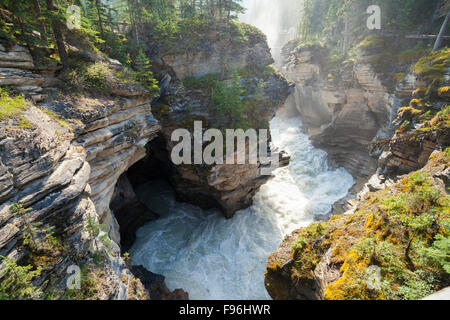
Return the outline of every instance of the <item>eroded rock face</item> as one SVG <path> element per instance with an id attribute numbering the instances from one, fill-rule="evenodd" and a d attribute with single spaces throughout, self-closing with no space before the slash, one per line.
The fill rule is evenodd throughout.
<path id="1" fill-rule="evenodd" d="M 128 236 L 136 231 L 145 217 L 151 215 L 138 201 L 124 174 L 135 163 L 146 156 L 146 144 L 160 132 L 161 126 L 152 114 L 151 100 L 141 86 L 117 84 L 108 97 L 70 97 L 46 99 L 44 104 L 36 106 L 37 98 L 26 107 L 20 116 L 28 123 L 20 128 L 18 120 L 13 118 L 0 122 L 0 254 L 24 263 L 35 255 L 23 243 L 23 223 L 42 222 L 52 227 L 62 245 L 51 253 L 52 260 L 37 281 L 49 288 L 60 298 L 66 293 L 67 267 L 89 263 L 88 272 L 103 284 L 98 286 L 94 299 L 139 299 L 147 297 L 144 286 L 130 271 L 126 263 L 120 256 L 120 234 Z M 192 202 L 221 207 L 228 218 L 237 210 L 248 206 L 257 190 L 271 176 L 261 176 L 260 170 L 263 164 L 259 163 L 255 165 L 198 167 L 192 168 L 171 165 L 178 196 Z M 165 76 L 162 89 L 169 103 L 168 117 L 163 118 L 161 136 L 170 141 L 171 130 L 182 126 L 186 117 L 202 116 L 205 121 L 213 122 L 214 116 L 208 108 L 211 97 L 208 93 L 189 89 L 179 91 L 181 83 L 171 84 L 171 76 Z M 0 46 L 0 85 L 12 85 L 28 95 L 41 94 L 42 89 L 62 84 L 50 73 L 49 78 L 30 71 L 33 61 L 25 48 L 6 49 Z M 284 103 L 290 92 L 290 86 L 284 78 L 270 70 L 269 75 L 244 79 L 246 89 L 263 81 L 265 97 L 272 103 L 261 108 L 259 116 L 265 120 L 270 120 L 278 107 Z M 226 68 L 263 67 L 273 62 L 265 40 L 255 37 L 240 52 L 237 47 L 230 48 Z M 164 299 L 184 299 L 189 297 L 181 289 L 171 294 L 159 278 L 151 287 Z M 214 65 L 221 49 L 213 46 L 214 53 L 210 60 L 197 59 L 198 75 L 217 71 Z M 179 78 L 185 71 L 186 56 L 178 55 L 171 66 Z M 97 252 L 107 252 L 101 264 L 90 264 L 98 258 Z M 26 211 L 27 220 L 21 219 L 14 208 Z M 281 152 L 280 163 L 285 166 L 290 158 Z M 70 53 L 84 53 L 71 46 Z M 142 282 L 149 288 L 146 276 L 142 275 Z M 166 146 L 169 153 L 174 144 L 168 142 Z M 94 235 L 95 225 L 103 229 Z M 125 239 L 130 246 L 134 239 Z"/>
<path id="2" fill-rule="evenodd" d="M 159 109 L 155 113 L 162 126 L 161 135 L 165 143 L 164 150 L 159 154 L 166 154 L 160 160 L 168 164 L 171 182 L 175 189 L 178 200 L 189 202 L 205 208 L 220 207 L 227 218 L 232 217 L 237 210 L 245 208 L 251 204 L 253 196 L 262 184 L 268 181 L 271 175 L 261 175 L 262 163 L 237 165 L 172 165 L 170 158 L 172 150 L 177 143 L 171 141 L 172 131 L 186 127 L 192 134 L 194 121 L 202 121 L 204 130 L 208 128 L 219 128 L 218 123 L 225 122 L 214 110 L 211 88 L 191 87 L 182 85 L 179 80 L 189 77 L 199 77 L 218 74 L 221 82 L 228 85 L 231 81 L 229 74 L 234 70 L 240 72 L 240 85 L 248 92 L 246 97 L 251 98 L 258 84 L 263 84 L 264 98 L 268 103 L 259 103 L 257 111 L 250 117 L 259 118 L 265 123 L 255 130 L 268 128 L 267 122 L 273 118 L 277 109 L 284 104 L 291 91 L 291 84 L 282 76 L 269 67 L 274 61 L 264 35 L 250 26 L 244 26 L 245 36 L 238 42 L 230 26 L 217 25 L 190 39 L 181 39 L 179 46 L 189 45 L 189 49 L 179 52 L 171 52 L 170 48 L 162 48 L 151 60 L 161 62 L 160 70 L 167 70 L 162 82 L 164 95 Z M 280 154 L 280 165 L 286 165 L 289 160 L 287 155 Z M 221 128 L 233 128 L 232 124 L 226 123 Z M 275 150 L 269 151 L 269 155 Z"/>
<path id="3" fill-rule="evenodd" d="M 188 76 L 200 77 L 209 74 L 222 73 L 228 70 L 238 70 L 242 68 L 271 65 L 274 61 L 264 35 L 250 26 L 245 27 L 245 36 L 233 35 L 234 30 L 229 29 L 229 26 L 219 24 L 206 31 L 202 31 L 201 35 L 196 35 L 192 38 L 202 38 L 194 48 L 191 43 L 187 49 L 176 53 L 162 53 L 160 58 L 163 63 L 171 68 L 176 78 L 182 79 Z M 185 41 L 199 41 L 196 39 L 182 39 Z M 233 38 L 244 37 L 245 39 L 239 41 Z M 178 44 L 181 48 L 185 45 L 183 41 Z"/>
<path id="4" fill-rule="evenodd" d="M 172 165 L 170 158 L 172 150 L 179 141 L 171 141 L 172 132 L 177 129 L 185 128 L 192 132 L 195 120 L 202 121 L 204 131 L 208 128 L 215 128 L 215 124 L 220 121 L 211 104 L 211 94 L 206 90 L 191 89 L 173 84 L 169 89 L 168 94 L 165 98 L 167 103 L 165 112 L 161 114 L 160 121 L 162 128 L 161 132 L 165 142 L 165 161 L 170 167 L 170 180 L 175 188 L 178 200 L 189 202 L 206 209 L 220 207 L 227 218 L 231 218 L 236 211 L 247 207 L 252 203 L 252 199 L 258 188 L 269 180 L 271 175 L 261 175 L 261 168 L 269 165 L 259 162 L 251 165 L 247 160 L 246 164 L 238 165 L 217 164 L 213 165 Z M 252 79 L 254 86 L 261 81 L 264 83 L 265 97 L 270 103 L 260 107 L 257 116 L 268 121 L 274 117 L 276 111 L 286 100 L 291 90 L 288 82 L 278 74 Z M 279 157 L 281 166 L 287 165 L 290 157 L 281 151 Z M 245 87 L 249 92 L 253 91 L 250 84 L 246 83 Z M 269 157 L 275 150 L 272 146 L 268 153 Z M 243 82 L 249 80 L 245 78 Z"/>
<path id="5" fill-rule="evenodd" d="M 389 91 L 382 83 L 362 52 L 359 52 L 354 66 L 342 66 L 341 78 L 337 83 L 333 80 L 328 79 L 327 68 L 325 64 L 327 57 L 326 49 L 319 46 L 293 48 L 288 46 L 284 48 L 285 63 L 283 72 L 288 78 L 296 83 L 296 90 L 289 103 L 294 103 L 301 115 L 304 128 L 317 146 L 326 150 L 329 155 L 329 159 L 346 168 L 356 178 L 366 179 L 374 173 L 377 167 L 376 160 L 369 156 L 366 145 L 375 138 L 381 129 L 388 125 L 391 113 Z"/>
<path id="6" fill-rule="evenodd" d="M 86 99 L 71 101 L 51 101 L 39 107 L 30 102 L 21 115 L 30 124 L 23 128 L 17 126 L 17 121 L 12 118 L 2 121 L 0 125 L 0 255 L 19 261 L 35 259 L 41 255 L 22 245 L 24 224 L 42 223 L 51 227 L 58 240 L 58 245 L 49 253 L 42 253 L 50 260 L 44 264 L 42 275 L 36 281 L 40 284 L 48 280 L 44 288 L 50 288 L 58 298 L 66 291 L 67 268 L 72 265 L 80 266 L 91 260 L 91 253 L 106 247 L 107 256 L 99 270 L 92 270 L 101 285 L 97 289 L 95 299 L 130 299 L 145 298 L 145 289 L 133 276 L 120 256 L 119 241 L 119 226 L 109 206 L 116 183 L 122 173 L 144 156 L 146 143 L 154 137 L 160 128 L 156 119 L 152 116 L 149 98 L 142 94 L 141 88 L 135 88 L 139 95 L 131 88 L 121 91 L 121 95 L 110 99 Z M 94 223 L 102 224 L 104 228 L 94 242 L 89 228 Z M 113 241 L 100 240 L 105 230 Z M 18 213 L 16 207 L 26 209 Z M 28 78 L 25 73 L 17 76 Z M 60 115 L 64 121 L 54 115 Z"/>
<path id="7" fill-rule="evenodd" d="M 127 177 L 126 172 L 120 176 L 117 183 L 116 183 L 110 206 L 119 225 L 121 250 L 122 252 L 126 252 L 130 249 L 136 238 L 136 231 L 147 222 L 157 219 L 159 217 L 157 213 L 151 211 L 139 200 L 133 189 L 133 187 Z"/>
<path id="8" fill-rule="evenodd" d="M 0 43 L 0 86 L 12 86 L 19 92 L 32 98 L 36 102 L 41 101 L 46 97 L 41 94 L 42 88 L 45 78 L 38 74 L 33 72 L 35 66 L 31 55 L 28 48 L 18 45 L 14 46 L 8 50 Z"/>
<path id="9" fill-rule="evenodd" d="M 390 140 L 386 150 L 382 152 L 378 160 L 380 168 L 387 174 L 404 174 L 422 168 L 427 162 L 430 156 L 437 146 L 446 146 L 450 144 L 450 130 L 446 130 L 444 131 L 438 131 L 420 134 L 406 134 L 404 137 L 400 136 L 396 136 Z"/>
<path id="10" fill-rule="evenodd" d="M 244 67 L 253 66 L 269 65 L 274 62 L 270 54 L 270 50 L 266 42 L 262 41 L 257 43 L 251 47 L 239 47 L 223 41 L 211 43 L 206 49 L 187 53 L 172 55 L 167 55 L 162 58 L 163 62 L 171 67 L 178 79 L 182 79 L 187 76 L 193 76 L 198 77 L 221 72 L 225 69 L 240 69 Z"/>
<path id="11" fill-rule="evenodd" d="M 292 232 L 269 257 L 265 275 L 265 286 L 271 297 L 278 300 L 316 300 L 405 299 L 404 292 L 398 288 L 404 284 L 400 278 L 392 277 L 387 270 L 391 262 L 380 258 L 389 248 L 401 248 L 393 263 L 405 262 L 395 271 L 409 273 L 411 269 L 415 271 L 425 267 L 418 262 L 417 255 L 412 253 L 411 244 L 410 232 L 417 232 L 414 237 L 428 237 L 437 230 L 425 229 L 419 231 L 409 224 L 396 222 L 400 218 L 386 207 L 386 200 L 394 196 L 397 202 L 401 193 L 404 197 L 413 192 L 408 185 L 417 177 L 429 178 L 427 188 L 432 188 L 438 194 L 442 202 L 436 202 L 437 212 L 442 213 L 432 218 L 438 221 L 447 219 L 445 213 L 448 208 L 444 203 L 448 199 L 449 181 L 449 156 L 436 150 L 421 170 L 401 177 L 397 181 L 376 176 L 372 177 L 355 199 L 351 208 L 343 214 L 333 216 L 329 221 L 316 223 Z M 436 291 L 449 286 L 448 277 L 443 269 L 433 270 L 434 281 L 432 288 Z M 380 251 L 375 251 L 375 243 L 386 245 Z M 381 290 L 382 280 L 392 291 Z M 378 275 L 371 270 L 384 270 Z M 415 217 L 423 213 L 418 210 Z M 414 188 L 420 188 L 417 184 Z"/>

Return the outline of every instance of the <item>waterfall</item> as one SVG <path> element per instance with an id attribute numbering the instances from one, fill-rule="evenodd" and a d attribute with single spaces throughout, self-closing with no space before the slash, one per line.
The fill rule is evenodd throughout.
<path id="1" fill-rule="evenodd" d="M 282 46 L 288 41 L 295 38 L 297 33 L 297 28 L 300 21 L 301 10 L 303 1 L 299 0 L 243 0 L 243 6 L 246 10 L 245 14 L 240 15 L 239 20 L 243 22 L 248 23 L 257 27 L 267 36 L 268 43 L 275 61 L 279 62 L 281 57 L 280 54 Z"/>
<path id="2" fill-rule="evenodd" d="M 284 109 L 278 112 L 276 117 L 269 123 L 274 144 L 291 155 L 291 162 L 289 166 L 277 169 L 269 182 L 262 186 L 254 198 L 253 205 L 245 210 L 238 211 L 232 219 L 226 221 L 218 210 L 204 210 L 188 204 L 176 202 L 173 192 L 165 182 L 153 181 L 135 190 L 139 197 L 151 209 L 161 215 L 160 219 L 148 223 L 138 230 L 137 239 L 130 252 L 133 264 L 142 265 L 153 272 L 164 275 L 169 289 L 181 288 L 188 292 L 191 299 L 270 299 L 264 287 L 264 274 L 268 255 L 276 249 L 286 235 L 296 229 L 307 225 L 329 213 L 334 202 L 344 197 L 354 182 L 352 176 L 342 168 L 331 170 L 327 165 L 327 153 L 312 146 L 308 136 L 301 132 L 301 119 L 292 115 L 292 110 Z M 245 0 L 244 4 L 250 10 L 240 19 L 260 27 L 268 36 L 268 40 L 273 50 L 280 44 L 280 27 L 296 25 L 295 21 L 287 23 L 286 12 L 293 8 L 297 0 Z"/>
<path id="3" fill-rule="evenodd" d="M 162 218 L 144 225 L 137 233 L 137 239 L 130 253 L 134 264 L 141 264 L 151 271 L 165 276 L 167 285 L 171 289 L 182 288 L 189 293 L 191 299 L 269 299 L 264 286 L 264 274 L 268 255 L 276 249 L 286 235 L 295 229 L 310 224 L 318 217 L 329 212 L 333 203 L 346 195 L 353 182 L 351 175 L 343 169 L 331 170 L 327 167 L 326 153 L 313 147 L 307 136 L 301 132 L 301 122 L 299 118 L 283 118 L 280 114 L 271 121 L 274 143 L 291 154 L 292 160 L 290 165 L 276 170 L 274 178 L 260 188 L 254 199 L 254 203 L 250 208 L 239 211 L 231 220 L 225 220 L 220 212 L 216 210 L 205 211 L 192 205 L 176 202 L 172 191 L 165 183 L 153 181 L 139 188 L 136 193 L 150 208 L 160 214 Z"/>

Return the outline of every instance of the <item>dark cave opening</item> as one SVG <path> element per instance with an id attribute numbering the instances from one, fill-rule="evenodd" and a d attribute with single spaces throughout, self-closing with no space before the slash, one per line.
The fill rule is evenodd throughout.
<path id="1" fill-rule="evenodd" d="M 159 215 L 148 207 L 145 203 L 140 200 L 135 191 L 139 187 L 148 182 L 154 180 L 162 180 L 169 181 L 170 173 L 169 155 L 166 149 L 166 143 L 160 135 L 155 138 L 146 145 L 146 156 L 129 168 L 126 172 L 121 175 L 116 184 L 110 207 L 120 227 L 120 244 L 122 253 L 127 252 L 133 244 L 136 238 L 136 231 L 147 222 L 157 219 Z"/>

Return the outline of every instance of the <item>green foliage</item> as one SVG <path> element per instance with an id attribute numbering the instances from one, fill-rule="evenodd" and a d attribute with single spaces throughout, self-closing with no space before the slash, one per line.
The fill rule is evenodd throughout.
<path id="1" fill-rule="evenodd" d="M 200 77 L 188 76 L 183 79 L 183 85 L 188 88 L 193 89 L 210 89 L 214 88 L 216 84 L 220 79 L 221 78 L 220 74 L 216 73 L 212 74 L 208 74 L 202 77 Z"/>
<path id="2" fill-rule="evenodd" d="M 424 175 L 419 172 L 416 172 L 403 181 L 405 191 L 387 199 L 383 203 L 384 208 L 400 220 L 402 224 L 415 233 L 422 235 L 425 233 L 431 234 L 435 233 L 434 226 L 439 226 L 446 220 L 441 218 L 443 218 L 443 208 L 445 208 L 446 202 L 445 198 L 440 190 L 434 187 L 432 181 L 428 176 Z M 446 228 L 445 224 L 441 227 Z"/>
<path id="3" fill-rule="evenodd" d="M 240 83 L 240 78 L 237 72 L 233 72 L 233 77 L 230 84 L 225 84 L 221 82 L 216 82 L 212 95 L 213 107 L 219 117 L 219 121 L 222 126 L 229 124 L 235 129 L 240 128 L 244 129 L 248 126 L 245 125 L 244 106 L 241 97 L 245 92 Z"/>
<path id="4" fill-rule="evenodd" d="M 64 300 L 85 300 L 94 298 L 98 294 L 97 284 L 98 280 L 95 276 L 94 272 L 89 269 L 89 264 L 85 263 L 81 268 L 81 276 L 80 283 L 81 289 L 67 289 L 65 293 Z"/>
<path id="5" fill-rule="evenodd" d="M 422 248 L 420 252 L 421 258 L 425 261 L 443 269 L 450 275 L 450 236 L 436 235 L 435 240 L 431 247 L 426 248 Z"/>
<path id="6" fill-rule="evenodd" d="M 6 257 L 0 256 L 1 260 L 0 281 L 0 300 L 39 299 L 43 293 L 41 289 L 32 283 L 33 279 L 37 277 L 41 274 L 42 269 L 38 267 L 35 271 L 31 265 L 25 266 L 18 266 L 15 261 Z"/>
<path id="7" fill-rule="evenodd" d="M 19 95 L 15 97 L 9 95 L 8 91 L 4 90 L 5 89 L 0 88 L 0 122 L 13 117 L 18 117 L 22 111 L 26 108 L 26 101 L 24 97 Z M 26 123 L 22 123 L 23 126 Z"/>
<path id="8" fill-rule="evenodd" d="M 432 16 L 437 0 L 380 0 L 375 3 L 369 0 L 304 0 L 302 10 L 303 16 L 299 28 L 299 32 L 301 40 L 306 40 L 323 39 L 328 41 L 337 42 L 342 46 L 346 19 L 348 18 L 348 27 L 350 39 L 350 43 L 361 39 L 372 32 L 366 28 L 366 20 L 368 16 L 365 12 L 369 6 L 375 4 L 380 6 L 383 17 L 383 24 L 384 28 L 395 31 L 398 30 L 415 30 L 416 27 Z"/>
<path id="9" fill-rule="evenodd" d="M 89 215 L 85 227 L 94 243 L 95 247 L 95 251 L 94 254 L 110 254 L 111 252 L 112 246 L 112 242 L 109 237 L 108 233 L 105 233 L 101 234 L 104 226 L 100 224 L 93 218 Z M 104 250 L 100 250 L 99 246 L 97 242 L 97 238 L 100 240 L 104 247 Z"/>
<path id="10" fill-rule="evenodd" d="M 82 76 L 83 85 L 87 88 L 105 92 L 108 87 L 108 82 L 113 76 L 108 64 L 103 62 L 97 62 L 99 63 L 94 63 L 87 66 L 84 70 Z"/>
<path id="11" fill-rule="evenodd" d="M 311 239 L 316 239 L 320 237 L 325 233 L 326 229 L 326 224 L 325 224 L 321 222 L 317 222 L 310 225 L 302 229 L 302 230 L 297 239 L 293 243 L 291 246 L 291 250 L 295 252 L 296 253 L 301 253 Z"/>
<path id="12" fill-rule="evenodd" d="M 29 212 L 32 208 L 24 208 L 21 203 L 13 202 L 10 207 L 9 210 L 13 215 L 18 217 L 21 222 L 22 226 L 23 245 L 28 247 L 31 251 L 36 253 L 41 252 L 51 252 L 60 246 L 59 240 L 54 236 L 53 228 L 46 225 L 44 226 L 42 222 L 31 221 L 31 217 L 29 216 Z"/>
<path id="13" fill-rule="evenodd" d="M 151 70 L 151 66 L 150 62 L 141 49 L 135 60 L 135 69 L 137 70 L 135 74 L 135 80 L 146 88 L 150 93 L 153 97 L 157 97 L 159 94 L 159 89 L 157 80 L 155 79 Z"/>
<path id="14" fill-rule="evenodd" d="M 129 62 L 129 58 L 127 54 L 127 42 L 126 44 L 127 39 L 110 31 L 111 30 L 105 30 L 105 41 L 102 47 L 105 53 L 107 53 L 110 58 L 119 60 L 122 64 L 126 64 Z"/>
<path id="15" fill-rule="evenodd" d="M 450 66 L 450 48 L 444 48 L 440 50 L 432 52 L 427 55 L 423 57 L 415 64 L 414 69 L 418 76 L 422 77 L 426 80 L 430 82 L 437 81 L 439 84 L 443 82 L 445 77 L 445 74 Z"/>
<path id="16" fill-rule="evenodd" d="M 433 275 L 421 270 L 417 270 L 417 271 L 409 275 L 408 279 L 406 280 L 404 285 L 399 288 L 399 293 L 403 299 L 408 300 L 418 300 L 423 298 L 435 292 L 434 283 L 435 281 Z"/>
<path id="17" fill-rule="evenodd" d="M 71 87 L 71 90 L 85 91 L 86 90 L 97 92 L 105 94 L 109 88 L 111 83 L 114 78 L 113 74 L 107 63 L 103 62 L 99 62 L 90 64 L 80 63 L 74 63 L 71 68 L 65 72 L 64 77 Z"/>
<path id="18" fill-rule="evenodd" d="M 266 41 L 267 39 L 266 35 L 257 28 L 251 25 L 237 21 L 231 21 L 231 28 L 230 32 L 232 41 L 239 43 L 244 43 L 250 41 Z"/>
<path id="19" fill-rule="evenodd" d="M 25 1 L 3 0 L 0 6 L 2 10 L 2 19 L 0 19 L 0 38 L 5 39 L 9 44 L 34 45 L 46 46 L 51 45 L 42 37 L 37 37 L 34 32 L 38 32 L 43 34 L 47 31 L 43 29 L 48 21 L 49 15 L 46 9 L 46 6 L 43 6 L 43 1 L 39 0 L 41 4 L 42 12 L 39 16 L 35 11 L 32 1 Z"/>
<path id="20" fill-rule="evenodd" d="M 309 285 L 309 281 L 314 280 L 314 271 L 326 252 L 331 265 L 339 267 L 340 277 L 325 287 L 325 299 L 339 300 L 352 299 L 385 299 L 390 300 L 419 299 L 448 286 L 450 263 L 450 223 L 450 197 L 435 184 L 434 174 L 443 170 L 447 158 L 446 153 L 436 153 L 433 159 L 424 169 L 410 174 L 394 185 L 384 190 L 366 194 L 351 215 L 345 214 L 333 217 L 327 222 L 312 225 L 297 231 L 298 237 L 291 245 L 293 262 L 283 268 L 293 283 Z M 276 255 L 269 258 L 268 271 L 280 274 L 279 266 L 285 262 L 284 257 L 278 261 Z M 266 279 L 273 285 L 271 276 L 267 274 Z"/>

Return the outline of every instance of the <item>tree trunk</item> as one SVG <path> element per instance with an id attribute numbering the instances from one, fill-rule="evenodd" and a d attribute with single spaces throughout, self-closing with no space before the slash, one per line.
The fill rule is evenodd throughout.
<path id="1" fill-rule="evenodd" d="M 421 30 L 425 33 L 426 31 L 431 29 L 434 23 L 439 16 L 439 12 L 441 7 L 442 7 L 442 0 L 436 2 L 436 6 L 431 19 L 430 20 L 428 24 L 427 29 L 423 30 Z"/>
<path id="2" fill-rule="evenodd" d="M 138 24 L 138 19 L 136 14 L 136 10 L 138 10 L 137 5 L 138 4 L 134 2 L 136 1 L 129 1 L 128 3 L 129 9 L 131 26 L 134 31 L 136 43 L 137 43 L 137 46 L 140 46 L 139 36 L 139 32 L 137 24 Z"/>
<path id="3" fill-rule="evenodd" d="M 349 20 L 348 13 L 346 13 L 345 22 L 344 40 L 343 47 L 343 56 L 345 57 L 347 52 L 348 36 L 349 30 Z"/>
<path id="4" fill-rule="evenodd" d="M 45 23 L 44 21 L 40 20 L 42 17 L 41 6 L 40 8 L 39 0 L 33 0 L 33 4 L 36 16 L 40 21 L 41 31 L 41 40 L 46 42 L 47 40 L 46 36 L 47 32 L 46 28 Z"/>
<path id="5" fill-rule="evenodd" d="M 63 69 L 66 69 L 68 65 L 67 60 L 67 53 L 65 47 L 63 38 L 59 25 L 59 21 L 56 20 L 54 16 L 52 16 L 51 19 L 51 25 L 52 27 L 55 40 L 58 51 L 63 67 Z M 53 0 L 46 0 L 47 7 L 50 13 L 51 13 L 56 10 L 55 9 L 53 2 Z"/>
<path id="6" fill-rule="evenodd" d="M 440 31 L 436 40 L 435 44 L 433 48 L 433 51 L 435 51 L 439 50 L 442 44 L 442 40 L 447 28 L 448 22 L 450 18 L 450 10 L 447 14 Z"/>
<path id="7" fill-rule="evenodd" d="M 105 39 L 105 36 L 103 27 L 103 23 L 101 13 L 101 8 L 100 1 L 98 0 L 96 0 L 96 5 L 98 17 L 99 26 L 100 32 L 102 39 Z"/>

